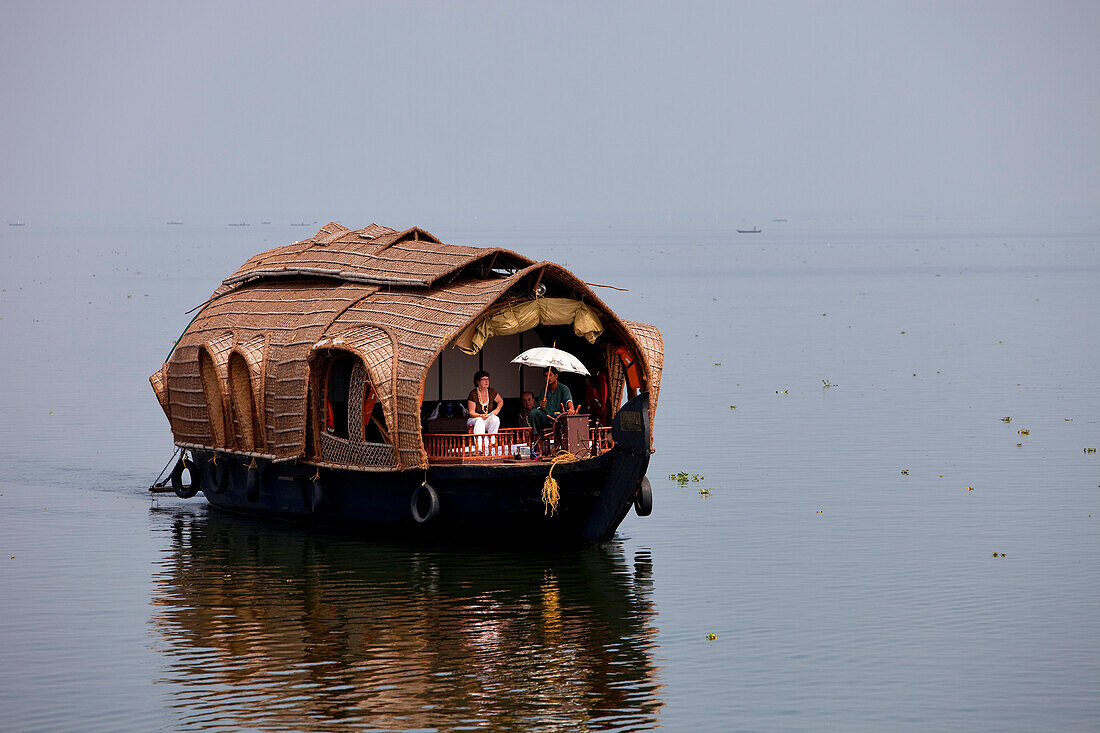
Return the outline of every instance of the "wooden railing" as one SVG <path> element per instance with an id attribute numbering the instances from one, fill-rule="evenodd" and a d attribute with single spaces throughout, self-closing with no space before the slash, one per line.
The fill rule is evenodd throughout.
<path id="1" fill-rule="evenodd" d="M 476 435 L 467 433 L 443 434 L 423 434 L 424 446 L 430 460 L 434 462 L 452 461 L 457 462 L 501 460 L 513 456 L 518 446 L 531 446 L 531 429 L 525 428 L 504 428 L 495 434 Z M 591 428 L 591 442 L 593 453 L 601 453 L 613 447 L 614 443 L 611 436 L 611 427 Z"/>
<path id="2" fill-rule="evenodd" d="M 614 442 L 612 438 L 612 428 L 608 426 L 604 427 L 592 428 L 592 439 L 594 447 L 598 446 L 598 452 L 602 453 L 614 446 Z"/>
<path id="3" fill-rule="evenodd" d="M 505 428 L 494 434 L 475 435 L 471 434 L 423 434 L 425 449 L 430 459 L 471 460 L 501 459 L 511 456 L 519 445 L 530 445 L 530 428 Z"/>

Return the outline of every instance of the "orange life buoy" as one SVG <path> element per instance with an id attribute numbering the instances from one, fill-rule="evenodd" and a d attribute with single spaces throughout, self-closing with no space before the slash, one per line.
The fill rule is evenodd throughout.
<path id="1" fill-rule="evenodd" d="M 628 386 L 632 391 L 636 392 L 641 390 L 642 386 L 641 374 L 638 362 L 632 353 L 624 346 L 620 346 L 615 349 L 615 354 L 619 357 L 624 369 Z"/>

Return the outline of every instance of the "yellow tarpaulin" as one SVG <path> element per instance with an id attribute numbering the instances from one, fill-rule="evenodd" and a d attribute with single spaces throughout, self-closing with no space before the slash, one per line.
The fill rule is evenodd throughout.
<path id="1" fill-rule="evenodd" d="M 455 345 L 465 353 L 472 355 L 477 353 L 488 339 L 494 336 L 510 335 L 529 330 L 539 325 L 563 325 L 572 324 L 576 335 L 584 338 L 590 343 L 594 343 L 604 329 L 597 314 L 587 305 L 580 301 L 566 298 L 547 298 L 543 297 L 502 306 L 491 311 L 478 321 L 467 328 L 456 338 Z"/>

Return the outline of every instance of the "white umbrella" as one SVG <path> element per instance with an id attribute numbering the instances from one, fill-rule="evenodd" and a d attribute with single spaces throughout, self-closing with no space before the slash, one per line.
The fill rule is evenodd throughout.
<path id="1" fill-rule="evenodd" d="M 537 367 L 554 367 L 561 371 L 572 372 L 590 376 L 590 372 L 578 358 L 567 352 L 553 347 L 535 347 L 525 351 L 513 359 L 511 363 Z"/>

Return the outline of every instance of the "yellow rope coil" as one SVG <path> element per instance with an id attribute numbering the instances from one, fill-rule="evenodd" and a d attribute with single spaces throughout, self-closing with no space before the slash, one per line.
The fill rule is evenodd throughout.
<path id="1" fill-rule="evenodd" d="M 542 490 L 542 499 L 544 506 L 544 514 L 554 515 L 558 505 L 560 497 L 559 486 L 557 482 L 552 476 L 554 466 L 560 463 L 565 463 L 579 460 L 575 455 L 567 451 L 562 451 L 553 457 L 548 475 L 544 482 Z"/>

